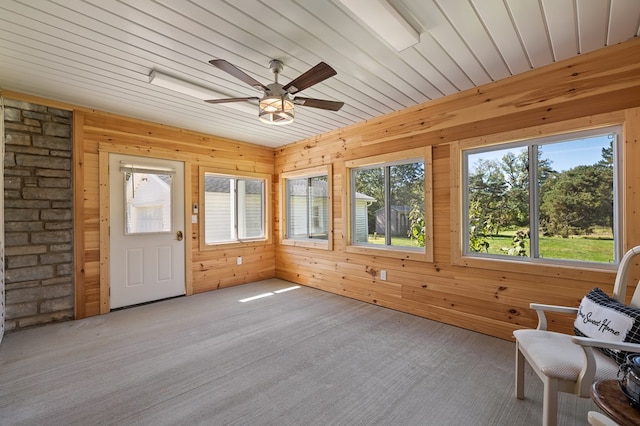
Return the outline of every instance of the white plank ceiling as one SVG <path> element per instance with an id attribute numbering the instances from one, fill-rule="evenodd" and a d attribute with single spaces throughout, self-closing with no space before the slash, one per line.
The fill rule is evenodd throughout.
<path id="1" fill-rule="evenodd" d="M 0 88 L 262 145 L 276 147 L 454 93 L 639 36 L 640 0 L 388 0 L 408 20 L 420 34 L 420 43 L 400 52 L 390 47 L 337 0 L 0 0 Z M 274 80 L 267 63 L 275 57 L 286 65 L 278 81 L 286 83 L 323 60 L 337 70 L 337 75 L 302 92 L 302 96 L 346 102 L 339 113 L 297 106 L 295 122 L 287 126 L 265 125 L 257 119 L 257 106 L 249 103 L 208 104 L 196 98 L 149 84 L 149 76 L 153 69 L 220 93 L 220 97 L 260 96 L 259 92 L 207 63 L 212 58 L 225 59 L 266 85 Z"/>

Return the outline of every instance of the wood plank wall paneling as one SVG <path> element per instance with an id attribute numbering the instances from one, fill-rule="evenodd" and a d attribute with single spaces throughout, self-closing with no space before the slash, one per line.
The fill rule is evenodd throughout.
<path id="1" fill-rule="evenodd" d="M 530 265 L 503 269 L 497 266 L 472 267 L 452 264 L 453 215 L 451 196 L 456 196 L 457 188 L 451 186 L 451 144 L 463 139 L 527 129 L 545 133 L 550 127 L 563 129 L 576 119 L 589 124 L 590 117 L 614 112 L 617 117 L 624 117 L 625 143 L 624 153 L 625 165 L 624 239 L 626 247 L 640 244 L 640 222 L 637 217 L 640 206 L 640 170 L 633 166 L 640 158 L 640 64 L 635 58 L 640 57 L 640 40 L 633 40 L 504 80 L 283 147 L 276 150 L 275 174 L 333 163 L 334 201 L 334 251 L 304 250 L 276 244 L 276 276 L 298 283 L 511 340 L 513 329 L 536 326 L 537 318 L 528 306 L 531 301 L 577 306 L 585 293 L 597 286 L 611 292 L 614 275 L 612 271 Z M 434 263 L 428 263 L 353 254 L 344 252 L 344 186 L 348 181 L 343 174 L 345 161 L 417 147 L 433 145 Z M 572 333 L 573 318 L 555 315 L 550 318 L 551 328 Z M 387 269 L 387 281 L 379 281 L 371 269 Z M 633 276 L 637 282 L 640 274 L 636 270 Z"/>
<path id="2" fill-rule="evenodd" d="M 515 328 L 535 326 L 536 317 L 527 305 L 532 301 L 575 306 L 589 289 L 598 286 L 610 292 L 614 277 L 610 271 L 532 266 L 525 268 L 478 267 L 452 264 L 452 239 L 456 237 L 454 225 L 456 186 L 452 186 L 451 146 L 463 139 L 531 129 L 543 131 L 550 122 L 561 128 L 569 121 L 614 112 L 624 117 L 624 246 L 640 245 L 640 196 L 640 168 L 632 167 L 640 158 L 640 61 L 640 39 L 636 39 L 529 72 L 275 149 L 267 148 L 132 119 L 13 92 L 3 92 L 8 97 L 75 111 L 74 150 L 75 206 L 76 224 L 75 255 L 77 317 L 96 315 L 108 309 L 108 284 L 100 280 L 108 261 L 101 235 L 101 215 L 106 207 L 100 194 L 100 152 L 117 152 L 185 161 L 190 178 L 190 199 L 199 200 L 200 166 L 272 174 L 272 244 L 199 251 L 198 225 L 191 228 L 190 260 L 191 291 L 198 293 L 275 276 L 312 287 L 507 339 Z M 345 252 L 345 190 L 344 161 L 426 146 L 432 146 L 434 262 L 430 263 Z M 280 231 L 279 204 L 279 173 L 332 164 L 333 192 L 333 251 L 278 245 Z M 550 314 L 551 328 L 571 333 L 573 319 Z M 387 281 L 378 281 L 379 269 L 387 270 Z M 640 278 L 640 267 L 631 274 L 636 281 Z M 243 265 L 236 265 L 236 256 L 243 256 Z"/>
<path id="3" fill-rule="evenodd" d="M 76 142 L 77 156 L 83 160 L 77 162 L 74 172 L 82 184 L 82 190 L 76 190 L 76 219 L 82 224 L 83 238 L 76 239 L 79 252 L 76 256 L 76 268 L 84 271 L 84 280 L 76 280 L 77 318 L 109 312 L 109 275 L 108 224 L 100 223 L 108 219 L 108 153 L 118 153 L 185 161 L 185 181 L 187 192 L 185 199 L 187 218 L 191 218 L 191 202 L 199 199 L 199 165 L 220 169 L 273 174 L 274 154 L 272 149 L 239 142 L 99 112 L 84 110 L 76 110 Z M 275 273 L 275 264 L 273 244 L 229 247 L 203 251 L 199 250 L 198 226 L 187 223 L 185 230 L 191 237 L 191 244 L 187 245 L 186 295 L 250 282 L 273 277 Z M 243 256 L 243 265 L 236 265 L 237 256 Z"/>
<path id="4" fill-rule="evenodd" d="M 86 288 L 85 265 L 87 261 L 86 251 L 77 245 L 74 245 L 74 316 L 77 318 L 82 318 L 86 316 Z M 75 178 L 79 175 L 84 175 L 84 148 L 82 134 L 82 128 L 84 127 L 82 114 L 74 114 L 73 121 L 73 151 L 74 171 L 73 188 L 74 194 L 84 194 L 84 180 Z M 74 241 L 80 241 L 84 239 L 85 229 L 85 225 L 84 220 L 77 220 L 74 222 L 73 237 Z M 84 217 L 84 203 L 74 199 L 74 218 Z"/>
<path id="5" fill-rule="evenodd" d="M 625 152 L 629 161 L 634 163 L 636 167 L 630 167 L 625 170 L 624 179 L 624 197 L 627 204 L 625 208 L 624 226 L 625 230 L 625 247 L 630 248 L 637 242 L 633 237 L 640 234 L 640 173 L 636 173 L 637 164 L 640 160 L 640 108 L 626 110 L 625 121 L 627 124 L 624 137 Z"/>

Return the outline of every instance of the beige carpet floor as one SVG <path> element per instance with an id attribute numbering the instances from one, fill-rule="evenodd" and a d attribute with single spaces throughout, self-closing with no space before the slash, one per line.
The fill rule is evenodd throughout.
<path id="1" fill-rule="evenodd" d="M 531 371 L 527 371 L 526 399 L 518 402 L 513 395 L 514 343 L 305 287 L 275 293 L 294 284 L 274 279 L 203 294 L 144 305 L 78 321 L 65 322 L 7 334 L 0 345 L 0 425 L 541 425 L 542 384 Z M 595 408 L 590 400 L 563 394 L 560 399 L 559 421 L 561 425 L 586 425 L 587 410 Z M 273 294 L 245 302 L 239 300 L 267 293 Z"/>

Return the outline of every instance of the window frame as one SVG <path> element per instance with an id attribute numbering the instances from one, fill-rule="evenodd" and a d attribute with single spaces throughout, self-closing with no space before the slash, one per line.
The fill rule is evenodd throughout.
<path id="1" fill-rule="evenodd" d="M 280 201 L 279 205 L 280 209 L 280 229 L 279 236 L 281 245 L 328 250 L 333 250 L 333 198 L 332 194 L 333 190 L 332 167 L 330 164 L 316 167 L 280 173 Z M 287 183 L 288 180 L 299 179 L 307 179 L 321 176 L 327 176 L 327 239 L 299 238 L 292 238 L 288 237 L 288 229 L 289 217 Z"/>
<path id="2" fill-rule="evenodd" d="M 426 262 L 434 262 L 433 250 L 433 190 L 432 185 L 433 179 L 432 146 L 423 147 L 357 159 L 345 161 L 344 185 L 345 210 L 343 214 L 345 225 L 344 252 L 360 254 Z M 425 224 L 425 245 L 423 250 L 399 246 L 389 246 L 359 245 L 352 244 L 354 223 L 353 216 L 354 209 L 352 196 L 355 190 L 352 179 L 352 170 L 360 168 L 377 167 L 398 164 L 406 160 L 422 160 L 424 165 L 424 182 L 425 194 L 424 198 Z"/>
<path id="3" fill-rule="evenodd" d="M 198 216 L 199 224 L 199 249 L 202 251 L 233 247 L 243 247 L 270 244 L 271 240 L 271 196 L 272 180 L 271 175 L 262 173 L 249 172 L 216 168 L 201 166 L 199 170 L 200 185 L 199 198 L 200 203 Z M 264 233 L 263 237 L 212 243 L 206 243 L 205 239 L 206 221 L 205 186 L 205 177 L 208 173 L 219 177 L 239 179 L 262 180 L 264 185 L 263 208 L 263 225 Z M 237 192 L 234 196 L 234 202 L 237 203 Z M 236 227 L 237 225 L 237 216 L 236 218 Z"/>
<path id="4" fill-rule="evenodd" d="M 499 268 L 503 270 L 517 272 L 521 271 L 522 265 L 548 267 L 591 269 L 606 271 L 616 270 L 623 253 L 624 243 L 624 195 L 623 180 L 625 171 L 624 150 L 624 116 L 619 112 L 605 114 L 523 129 L 467 139 L 451 143 L 450 165 L 452 170 L 451 179 L 451 215 L 452 233 L 451 256 L 453 265 L 486 268 Z M 467 252 L 467 228 L 465 211 L 466 193 L 466 170 L 464 162 L 464 151 L 475 149 L 499 149 L 517 146 L 525 147 L 540 141 L 548 143 L 552 141 L 559 142 L 572 140 L 571 134 L 597 134 L 610 127 L 619 127 L 619 135 L 614 152 L 615 171 L 614 180 L 614 220 L 616 224 L 615 247 L 616 261 L 612 263 L 604 263 L 565 259 L 540 258 L 491 255 Z"/>

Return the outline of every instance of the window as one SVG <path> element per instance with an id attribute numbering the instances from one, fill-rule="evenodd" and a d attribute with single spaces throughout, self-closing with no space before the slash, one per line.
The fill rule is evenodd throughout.
<path id="1" fill-rule="evenodd" d="M 329 207 L 328 202 L 328 197 L 327 176 L 316 176 L 307 178 L 287 179 L 287 191 L 286 195 L 287 205 L 287 234 L 288 238 L 305 239 L 317 238 L 320 239 L 328 239 L 328 225 L 327 220 Z"/>
<path id="2" fill-rule="evenodd" d="M 431 179 L 430 174 L 431 148 L 420 148 L 413 150 L 400 152 L 347 162 L 348 174 L 350 180 L 349 203 L 349 240 L 348 251 L 370 253 L 385 251 L 385 255 L 396 257 L 424 260 L 432 260 L 431 235 L 432 231 L 431 194 Z"/>
<path id="3" fill-rule="evenodd" d="M 131 165 L 123 165 L 120 172 L 124 173 L 125 215 L 125 234 L 156 233 L 171 232 L 172 226 L 171 208 L 172 200 L 172 179 L 175 172 L 167 170 L 153 170 Z"/>
<path id="4" fill-rule="evenodd" d="M 282 223 L 282 244 L 331 249 L 331 228 L 332 224 L 331 205 L 331 166 L 324 166 L 306 170 L 283 173 L 281 177 L 282 181 L 283 206 Z"/>
<path id="5" fill-rule="evenodd" d="M 469 256 L 509 259 L 604 263 L 617 263 L 620 247 L 618 211 L 618 144 L 621 134 L 621 127 L 617 126 L 498 145 L 467 149 L 462 151 L 463 169 L 463 253 Z"/>
<path id="6" fill-rule="evenodd" d="M 203 224 L 204 244 L 208 245 L 252 241 L 259 241 L 267 239 L 266 220 L 266 196 L 265 189 L 268 184 L 267 179 L 256 176 L 238 176 L 221 174 L 204 170 L 202 177 L 202 192 L 201 203 L 203 207 Z"/>

